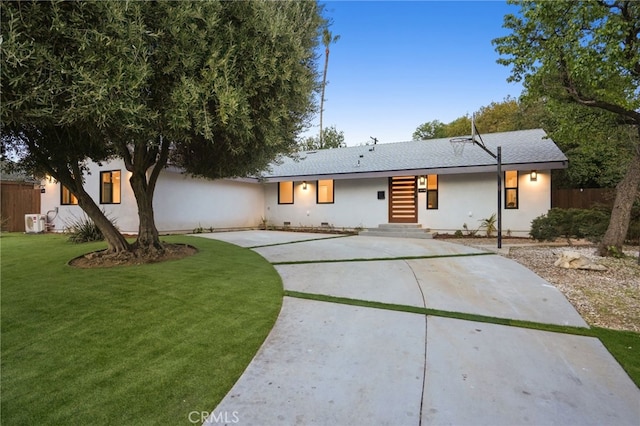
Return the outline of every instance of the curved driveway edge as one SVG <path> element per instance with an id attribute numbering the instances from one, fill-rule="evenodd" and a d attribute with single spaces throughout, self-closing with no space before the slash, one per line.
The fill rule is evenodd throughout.
<path id="1" fill-rule="evenodd" d="M 396 311 L 286 297 L 276 324 L 251 363 L 205 424 L 231 423 L 263 425 L 318 424 L 337 425 L 506 424 L 638 424 L 640 417 L 640 391 L 598 339 Z M 272 231 L 247 231 L 198 235 L 248 246 L 273 263 L 282 277 L 285 290 L 563 325 L 587 326 L 557 289 L 519 264 L 496 255 L 468 256 L 481 250 L 440 241 L 358 236 L 340 238 L 319 234 L 285 233 Z"/>

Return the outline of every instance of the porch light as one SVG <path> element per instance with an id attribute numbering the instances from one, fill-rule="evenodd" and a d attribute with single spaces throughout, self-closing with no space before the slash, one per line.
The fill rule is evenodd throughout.
<path id="1" fill-rule="evenodd" d="M 421 189 L 425 189 L 426 187 L 426 178 L 423 174 L 422 176 L 419 176 L 418 181 L 418 188 Z"/>
<path id="2" fill-rule="evenodd" d="M 307 182 L 305 181 L 303 181 L 303 187 L 302 185 L 303 190 L 307 190 Z"/>
<path id="3" fill-rule="evenodd" d="M 530 181 L 534 182 L 537 181 L 537 172 L 536 170 L 532 170 L 530 174 Z"/>

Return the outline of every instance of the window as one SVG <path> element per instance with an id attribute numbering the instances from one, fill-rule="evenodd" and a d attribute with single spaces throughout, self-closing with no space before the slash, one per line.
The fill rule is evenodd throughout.
<path id="1" fill-rule="evenodd" d="M 121 171 L 108 171 L 100 173 L 100 200 L 101 204 L 119 204 L 121 201 Z"/>
<path id="2" fill-rule="evenodd" d="M 78 201 L 75 195 L 73 195 L 69 189 L 65 186 L 61 184 L 61 205 L 77 205 Z"/>
<path id="3" fill-rule="evenodd" d="M 518 209 L 518 171 L 505 171 L 505 209 Z"/>
<path id="4" fill-rule="evenodd" d="M 293 184 L 292 180 L 287 182 L 278 182 L 278 204 L 293 204 L 294 202 Z"/>
<path id="5" fill-rule="evenodd" d="M 330 179 L 328 180 L 318 180 L 317 184 L 317 188 L 316 195 L 318 204 L 329 204 L 334 203 L 334 181 Z"/>
<path id="6" fill-rule="evenodd" d="M 427 209 L 438 209 L 438 175 L 427 175 Z"/>

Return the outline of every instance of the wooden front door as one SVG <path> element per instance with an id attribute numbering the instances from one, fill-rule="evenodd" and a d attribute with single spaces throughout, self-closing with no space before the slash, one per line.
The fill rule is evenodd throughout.
<path id="1" fill-rule="evenodd" d="M 417 184 L 415 176 L 404 176 L 400 177 L 389 177 L 389 223 L 417 223 Z"/>

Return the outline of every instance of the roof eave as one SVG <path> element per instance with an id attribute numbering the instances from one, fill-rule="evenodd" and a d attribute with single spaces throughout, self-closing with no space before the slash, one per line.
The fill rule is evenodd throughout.
<path id="1" fill-rule="evenodd" d="M 277 176 L 268 176 L 263 179 L 265 183 L 288 181 L 309 181 L 327 179 L 332 179 L 336 180 L 345 179 L 357 179 L 415 175 L 438 174 L 444 175 L 447 174 L 460 174 L 487 173 L 496 171 L 496 164 L 486 164 L 488 165 L 460 166 L 432 168 L 392 170 L 339 173 L 299 175 Z M 540 170 L 563 169 L 568 167 L 568 160 L 560 160 L 558 161 L 515 163 L 503 164 L 503 170 Z"/>

